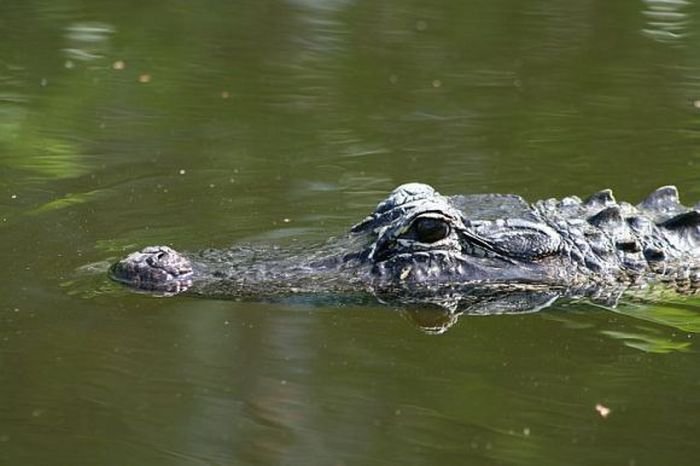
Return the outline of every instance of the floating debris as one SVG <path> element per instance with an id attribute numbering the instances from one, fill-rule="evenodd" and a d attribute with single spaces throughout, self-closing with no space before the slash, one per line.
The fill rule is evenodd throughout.
<path id="1" fill-rule="evenodd" d="M 607 407 L 602 404 L 599 403 L 595 405 L 595 409 L 599 414 L 602 418 L 607 418 L 612 411 L 611 409 Z"/>

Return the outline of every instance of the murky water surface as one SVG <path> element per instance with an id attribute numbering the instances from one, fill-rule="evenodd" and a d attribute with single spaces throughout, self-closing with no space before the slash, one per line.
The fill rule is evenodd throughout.
<path id="1" fill-rule="evenodd" d="M 2 303 L 0 307 L 0 464 L 31 465 L 275 465 L 279 464 L 358 465 L 691 465 L 700 456 L 700 300 L 661 295 L 652 303 L 629 300 L 613 310 L 586 304 L 555 305 L 536 314 L 463 318 L 441 336 L 424 333 L 412 316 L 386 305 L 322 302 L 264 303 L 152 297 L 128 292 L 105 279 L 105 266 L 135 248 L 161 243 L 188 250 L 252 241 L 317 241 L 342 232 L 365 216 L 388 191 L 404 181 L 426 181 L 445 193 L 516 192 L 531 200 L 613 187 L 618 198 L 635 202 L 657 186 L 674 183 L 688 202 L 700 199 L 700 7 L 692 1 L 390 1 L 320 0 L 127 2 L 30 0 L 0 3 L 0 224 Z"/>

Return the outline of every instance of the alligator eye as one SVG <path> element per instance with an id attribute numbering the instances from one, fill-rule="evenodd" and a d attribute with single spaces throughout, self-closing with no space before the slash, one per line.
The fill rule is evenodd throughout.
<path id="1" fill-rule="evenodd" d="M 450 232 L 450 225 L 445 221 L 441 219 L 429 217 L 423 217 L 415 220 L 411 226 L 411 232 L 417 241 L 424 243 L 433 243 L 441 240 L 447 237 Z"/>

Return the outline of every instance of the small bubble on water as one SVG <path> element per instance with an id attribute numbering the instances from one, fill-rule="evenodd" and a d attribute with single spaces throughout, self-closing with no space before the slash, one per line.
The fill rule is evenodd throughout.
<path id="1" fill-rule="evenodd" d="M 123 70 L 125 67 L 125 62 L 121 60 L 117 60 L 112 64 L 112 68 L 115 70 Z"/>

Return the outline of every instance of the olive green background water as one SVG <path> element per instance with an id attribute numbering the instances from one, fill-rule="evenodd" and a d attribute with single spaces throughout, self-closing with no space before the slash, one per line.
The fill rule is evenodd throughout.
<path id="1" fill-rule="evenodd" d="M 653 303 L 629 299 L 613 310 L 584 303 L 557 305 L 536 314 L 463 318 L 443 335 L 427 335 L 400 311 L 387 306 L 326 302 L 252 303 L 134 294 L 107 281 L 106 266 L 129 251 L 155 243 L 187 250 L 251 241 L 278 243 L 313 241 L 340 234 L 368 213 L 387 192 L 404 181 L 426 181 L 444 193 L 516 192 L 531 200 L 613 187 L 618 198 L 636 202 L 655 187 L 674 182 L 688 204 L 700 199 L 700 6 L 684 1 L 507 0 L 453 1 L 281 0 L 200 1 L 0 0 L 0 384 L 0 464 L 15 465 L 692 465 L 700 458 L 700 300 L 659 295 Z"/>

